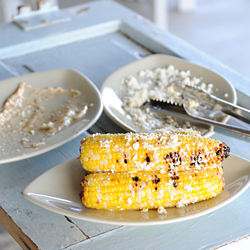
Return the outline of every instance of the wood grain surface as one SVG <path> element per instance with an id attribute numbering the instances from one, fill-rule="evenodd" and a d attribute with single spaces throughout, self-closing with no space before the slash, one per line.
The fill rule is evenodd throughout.
<path id="1" fill-rule="evenodd" d="M 212 249 L 240 239 L 249 236 L 250 204 L 250 189 L 233 202 L 218 210 L 207 215 L 187 221 L 167 225 L 143 227 L 135 227 L 108 225 L 88 222 L 67 217 L 48 211 L 33 204 L 23 198 L 21 192 L 29 183 L 46 171 L 59 164 L 78 155 L 79 151 L 80 141 L 83 137 L 95 132 L 125 132 L 103 113 L 95 125 L 82 135 L 62 146 L 47 153 L 28 159 L 12 163 L 0 165 L 0 222 L 24 249 L 142 249 Z M 12 76 L 25 74 L 30 72 L 69 67 L 78 70 L 86 75 L 99 87 L 108 75 L 120 67 L 130 62 L 137 60 L 152 53 L 161 53 L 175 55 L 210 68 L 228 78 L 236 87 L 240 104 L 250 108 L 249 98 L 250 94 L 249 80 L 214 59 L 171 34 L 156 27 L 152 23 L 133 12 L 113 2 L 95 2 L 63 10 L 71 16 L 72 21 L 33 31 L 25 32 L 12 23 L 1 24 L 0 55 L 0 79 L 5 79 Z M 231 152 L 250 160 L 249 144 L 216 134 L 213 137 L 227 142 L 231 147 Z M 83 12 L 78 12 L 83 8 L 88 9 Z"/>

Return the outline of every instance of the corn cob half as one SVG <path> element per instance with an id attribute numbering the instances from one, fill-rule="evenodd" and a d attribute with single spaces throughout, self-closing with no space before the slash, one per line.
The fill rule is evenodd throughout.
<path id="1" fill-rule="evenodd" d="M 202 137 L 197 131 L 178 129 L 171 131 L 159 130 L 153 133 L 137 133 L 115 134 L 98 134 L 89 136 L 81 141 L 80 154 L 79 158 L 83 166 L 86 170 L 91 172 L 106 171 L 118 172 L 135 171 L 181 171 L 207 169 L 216 169 L 223 160 L 228 157 L 230 149 L 226 144 L 219 141 Z"/>
<path id="2" fill-rule="evenodd" d="M 82 186 L 82 202 L 86 207 L 98 209 L 128 210 L 151 209 L 162 207 L 182 207 L 186 205 L 214 197 L 222 191 L 224 186 L 224 180 L 220 172 L 199 170 L 200 171 L 184 171 L 177 174 L 167 173 L 162 173 L 158 171 L 141 172 L 127 173 L 129 172 L 117 173 L 112 173 L 108 172 L 102 173 L 91 173 L 85 176 L 85 177 L 81 184 Z"/>

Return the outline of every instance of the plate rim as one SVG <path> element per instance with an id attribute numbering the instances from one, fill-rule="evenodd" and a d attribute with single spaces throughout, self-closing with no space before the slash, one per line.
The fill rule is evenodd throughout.
<path id="1" fill-rule="evenodd" d="M 101 95 L 99 90 L 91 80 L 85 75 L 79 71 L 71 68 L 59 68 L 59 69 L 40 71 L 36 72 L 32 72 L 27 74 L 15 76 L 1 80 L 0 85 L 4 84 L 4 82 L 6 82 L 21 78 L 29 77 L 31 75 L 37 75 L 49 73 L 58 73 L 69 72 L 79 76 L 84 79 L 85 83 L 83 84 L 87 84 L 91 88 L 92 88 L 93 93 L 99 98 L 95 101 L 99 107 L 97 111 L 93 116 L 91 120 L 85 125 L 83 129 L 79 131 L 80 132 L 76 134 L 72 134 L 72 136 L 65 138 L 59 142 L 52 145 L 48 147 L 43 147 L 42 149 L 36 148 L 30 153 L 20 154 L 12 158 L 11 153 L 8 158 L 0 159 L 0 164 L 4 164 L 18 161 L 26 159 L 40 155 L 53 150 L 61 146 L 74 139 L 89 129 L 100 117 L 103 111 L 103 103 Z M 11 92 L 10 95 L 12 94 Z"/>
<path id="2" fill-rule="evenodd" d="M 109 219 L 94 218 L 92 217 L 82 215 L 84 214 L 79 214 L 73 213 L 67 210 L 66 211 L 62 209 L 55 208 L 44 203 L 36 200 L 31 197 L 28 193 L 30 186 L 34 184 L 38 179 L 43 177 L 42 176 L 46 174 L 53 169 L 58 168 L 60 169 L 65 163 L 69 168 L 69 161 L 75 161 L 77 157 L 74 157 L 69 160 L 58 165 L 48 170 L 39 176 L 27 185 L 22 192 L 23 197 L 31 202 L 36 205 L 52 212 L 84 221 L 94 222 L 99 223 L 114 225 L 135 226 L 147 226 L 162 225 L 169 224 L 186 221 L 192 219 L 208 214 L 217 210 L 227 205 L 236 199 L 241 195 L 249 188 L 250 184 L 250 177 L 242 188 L 233 195 L 220 203 L 200 212 L 195 213 L 187 216 L 170 219 L 166 219 L 151 221 L 120 221 Z M 236 157 L 248 162 L 250 165 L 250 161 L 242 157 L 240 157 L 234 154 L 230 154 Z M 250 168 L 249 170 L 249 178 L 250 176 Z M 84 209 L 92 209 L 86 207 Z M 140 211 L 132 211 L 135 212 L 142 212 Z M 205 203 L 206 201 L 200 201 Z M 179 208 L 174 208 L 177 209 Z M 129 211 L 124 211 L 127 212 Z"/>
<path id="3" fill-rule="evenodd" d="M 137 131 L 133 128 L 128 125 L 113 114 L 113 113 L 108 106 L 103 97 L 105 88 L 107 87 L 106 85 L 109 80 L 117 71 L 121 71 L 128 67 L 129 66 L 134 65 L 140 62 L 143 62 L 143 60 L 149 60 L 152 58 L 156 57 L 161 57 L 171 59 L 189 64 L 193 65 L 211 72 L 216 75 L 217 75 L 226 81 L 230 86 L 233 93 L 232 95 L 233 99 L 233 104 L 237 104 L 237 93 L 235 88 L 231 82 L 230 80 L 218 73 L 210 69 L 196 63 L 191 62 L 182 58 L 181 58 L 174 56 L 163 54 L 151 54 L 139 60 L 134 61 L 123 66 L 118 69 L 109 75 L 103 82 L 100 88 L 100 92 L 103 100 L 103 108 L 106 115 L 114 122 L 125 130 L 127 131 L 136 132 L 140 132 L 142 131 Z M 214 126 L 210 126 L 209 132 L 205 133 L 205 137 L 209 137 L 213 135 L 214 134 L 213 127 Z M 227 122 L 230 116 L 226 116 L 223 120 L 223 124 Z"/>

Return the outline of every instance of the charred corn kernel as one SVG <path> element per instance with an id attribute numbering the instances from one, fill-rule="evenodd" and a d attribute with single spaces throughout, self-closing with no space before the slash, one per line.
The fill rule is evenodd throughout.
<path id="1" fill-rule="evenodd" d="M 166 173 L 162 173 L 158 171 L 141 172 L 127 173 L 129 172 L 117 173 L 104 172 L 102 173 L 91 173 L 85 176 L 85 177 L 81 184 L 82 186 L 82 202 L 86 207 L 98 209 L 132 210 L 147 209 L 152 209 L 162 207 L 182 207 L 186 205 L 214 197 L 222 191 L 224 186 L 224 180 L 221 174 L 215 171 L 208 171 L 200 170 L 198 171 L 184 171 L 177 174 Z"/>
<path id="2" fill-rule="evenodd" d="M 83 166 L 86 170 L 91 172 L 102 171 L 123 172 L 128 171 L 148 171 L 152 170 L 163 171 L 171 171 L 175 170 L 182 171 L 205 168 L 209 169 L 216 168 L 224 159 L 228 157 L 230 149 L 226 144 L 209 138 L 202 137 L 197 131 L 179 129 L 171 131 L 159 130 L 153 133 L 137 133 L 115 134 L 98 134 L 89 136 L 81 141 L 80 154 L 80 160 Z"/>

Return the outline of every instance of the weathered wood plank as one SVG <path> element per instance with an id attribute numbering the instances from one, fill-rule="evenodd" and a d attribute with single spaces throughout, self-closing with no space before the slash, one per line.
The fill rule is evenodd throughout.
<path id="1" fill-rule="evenodd" d="M 75 68 L 85 74 L 99 87 L 107 76 L 115 70 L 128 63 L 137 60 L 146 55 L 154 52 L 176 55 L 210 68 L 222 74 L 232 81 L 237 88 L 242 104 L 247 103 L 249 94 L 249 81 L 212 58 L 170 34 L 159 29 L 151 23 L 133 12 L 115 3 L 114 2 L 101 2 L 78 6 L 64 10 L 72 16 L 72 22 L 56 25 L 43 29 L 28 32 L 24 32 L 15 25 L 10 23 L 1 25 L 0 58 L 6 58 L 0 62 L 0 80 L 13 75 L 65 67 Z M 136 249 L 212 249 L 216 247 L 249 235 L 249 224 L 250 214 L 248 213 L 250 201 L 249 190 L 230 204 L 211 214 L 189 221 L 168 225 L 148 227 L 123 227 L 87 222 L 64 217 L 41 208 L 22 198 L 21 192 L 30 182 L 47 170 L 70 158 L 78 156 L 80 143 L 83 134 L 70 142 L 48 153 L 18 162 L 0 165 L 0 205 L 12 221 L 15 228 L 20 228 L 22 236 L 28 236 L 32 242 L 29 246 L 36 245 L 41 249 Z M 89 133 L 100 132 L 124 132 L 121 128 L 114 124 L 104 113 L 94 126 L 88 130 Z M 233 152 L 250 160 L 250 155 L 247 151 L 248 145 L 236 140 L 215 135 L 213 136 L 229 142 Z M 89 7 L 86 11 L 78 12 L 83 8 Z M 17 232 L 15 237 L 20 237 Z M 128 39 L 129 35 L 134 39 Z"/>
<path id="2" fill-rule="evenodd" d="M 26 32 L 19 28 L 16 24 L 8 23 L 1 24 L 0 56 L 0 59 L 8 57 L 14 57 L 18 55 L 28 53 L 28 49 L 26 45 L 28 42 L 30 46 L 30 51 L 34 51 L 35 44 L 38 50 L 41 48 L 50 48 L 56 46 L 58 43 L 63 44 L 67 44 L 75 40 L 79 40 L 79 36 L 74 34 L 74 30 L 77 33 L 84 29 L 100 25 L 104 25 L 98 29 L 101 33 L 102 28 L 104 31 L 108 28 L 103 27 L 108 23 L 113 21 L 119 20 L 132 14 L 132 11 L 113 2 L 93 1 L 93 2 L 75 6 L 62 10 L 65 14 L 70 16 L 71 20 L 70 22 L 63 23 L 46 27 L 46 28 L 37 29 Z M 97 34 L 92 30 L 90 34 L 91 36 L 95 36 Z M 24 46 L 23 50 L 17 49 L 22 47 Z M 95 14 L 100 11 L 100 14 Z M 112 22 L 110 26 L 107 27 L 112 27 Z M 86 11 L 80 11 L 84 9 Z M 88 32 L 84 32 L 85 35 Z M 56 41 L 56 44 L 53 42 Z"/>
<path id="3" fill-rule="evenodd" d="M 99 87 L 108 75 L 112 73 L 112 72 L 130 62 L 140 59 L 140 54 L 148 54 L 148 51 L 118 32 L 107 34 L 100 37 L 84 40 L 69 44 L 62 47 L 57 47 L 42 51 L 40 51 L 15 58 L 6 60 L 4 62 L 17 70 L 19 74 L 25 74 L 31 71 L 42 71 L 61 68 L 72 68 L 80 71 L 88 77 Z"/>
<path id="4" fill-rule="evenodd" d="M 115 231 L 110 231 L 104 235 L 100 235 L 97 237 L 93 237 L 83 242 L 77 244 L 71 247 L 72 250 L 81 249 L 88 249 L 95 245 L 95 249 L 166 249 L 173 250 L 178 249 L 182 250 L 191 249 L 214 249 L 219 246 L 225 244 L 230 243 L 233 235 L 236 240 L 248 235 L 250 227 L 245 215 L 249 211 L 250 205 L 243 205 L 245 199 L 249 201 L 250 189 L 239 198 L 223 208 L 201 217 L 183 222 L 166 225 L 145 227 L 122 227 Z M 236 224 L 234 218 L 238 219 Z M 230 228 L 230 234 L 227 233 Z M 243 233 L 242 227 L 245 229 Z M 122 244 L 120 244 L 121 238 L 122 240 Z"/>
<path id="5" fill-rule="evenodd" d="M 14 76 L 14 73 L 9 70 L 5 67 L 7 67 L 1 60 L 0 63 L 0 80 L 3 80 Z"/>
<path id="6" fill-rule="evenodd" d="M 21 192 L 29 183 L 46 171 L 68 159 L 79 156 L 79 151 L 80 141 L 84 136 L 83 134 L 72 141 L 50 152 L 29 159 L 7 164 L 2 164 L 0 167 L 0 203 L 2 208 L 12 219 L 15 223 L 17 227 L 21 229 L 24 235 L 28 235 L 29 238 L 34 241 L 38 248 L 45 249 L 60 249 L 84 240 L 115 228 L 118 226 L 107 225 L 95 223 L 80 221 L 81 228 L 75 223 L 61 215 L 56 214 L 39 207 L 28 201 L 22 197 Z M 14 236 L 19 237 L 18 235 L 14 234 Z M 9 232 L 13 234 L 15 232 Z"/>

